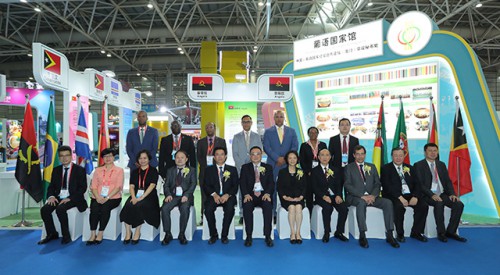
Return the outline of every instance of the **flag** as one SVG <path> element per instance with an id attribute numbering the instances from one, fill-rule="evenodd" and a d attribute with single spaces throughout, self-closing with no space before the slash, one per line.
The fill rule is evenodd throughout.
<path id="1" fill-rule="evenodd" d="M 15 177 L 21 186 L 36 202 L 40 202 L 43 197 L 43 190 L 39 156 L 38 152 L 37 139 L 32 111 L 30 104 L 28 100 L 25 111 L 20 144 L 18 154 L 15 172 Z"/>
<path id="2" fill-rule="evenodd" d="M 434 143 L 437 145 L 439 145 L 438 140 L 438 127 L 436 119 L 436 115 L 434 105 L 432 101 L 431 101 L 430 105 L 430 110 L 429 125 L 428 130 L 429 128 L 427 143 Z"/>
<path id="3" fill-rule="evenodd" d="M 380 176 L 380 170 L 382 166 L 388 162 L 387 158 L 386 141 L 385 114 L 384 116 L 383 100 L 380 106 L 377 126 L 376 135 L 374 146 L 373 157 L 372 161 L 376 167 Z"/>
<path id="4" fill-rule="evenodd" d="M 92 154 L 90 150 L 89 143 L 88 133 L 85 118 L 84 109 L 80 104 L 80 111 L 77 128 L 75 142 L 75 151 L 77 158 L 77 164 L 85 168 L 87 174 L 89 175 L 93 172 Z"/>
<path id="5" fill-rule="evenodd" d="M 212 77 L 193 77 L 192 80 L 192 90 L 196 91 L 197 90 L 202 90 L 211 91 L 212 89 Z"/>
<path id="6" fill-rule="evenodd" d="M 453 126 L 448 167 L 448 171 L 456 193 L 460 196 L 472 192 L 472 185 L 470 171 L 471 162 L 462 118 L 459 106 L 458 105 Z"/>
<path id="7" fill-rule="evenodd" d="M 404 163 L 408 164 L 409 166 L 410 162 L 410 159 L 408 146 L 408 142 L 406 132 L 405 115 L 403 106 L 403 102 L 401 100 L 400 105 L 400 110 L 393 141 L 393 145 L 392 148 L 401 148 L 403 149 L 405 154 L 405 158 Z"/>
<path id="8" fill-rule="evenodd" d="M 108 120 L 107 103 L 106 98 L 103 103 L 103 105 L 101 117 L 101 122 L 100 131 L 99 142 L 98 159 L 99 163 L 98 167 L 104 165 L 104 162 L 100 155 L 100 152 L 105 149 L 110 147 L 109 133 L 108 126 Z"/>
<path id="9" fill-rule="evenodd" d="M 269 91 L 290 91 L 290 77 L 270 77 L 269 80 Z"/>
<path id="10" fill-rule="evenodd" d="M 44 155 L 43 183 L 43 201 L 45 202 L 47 198 L 47 190 L 49 185 L 51 181 L 53 168 L 60 165 L 59 159 L 57 155 L 58 145 L 58 141 L 56 129 L 55 117 L 54 112 L 53 103 L 51 100 L 47 120 L 46 137 Z"/>
<path id="11" fill-rule="evenodd" d="M 94 84 L 95 84 L 95 88 L 103 91 L 104 89 L 104 77 L 102 75 L 96 74 L 95 73 Z"/>
<path id="12" fill-rule="evenodd" d="M 51 72 L 56 74 L 59 75 L 61 74 L 61 60 L 60 62 L 61 57 L 58 55 L 49 51 L 50 50 L 44 50 L 44 69 Z"/>

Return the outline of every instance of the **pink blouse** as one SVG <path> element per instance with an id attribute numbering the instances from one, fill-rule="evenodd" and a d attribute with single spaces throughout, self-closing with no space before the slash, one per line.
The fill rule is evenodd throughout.
<path id="1" fill-rule="evenodd" d="M 123 168 L 113 165 L 112 167 L 107 169 L 103 166 L 96 168 L 93 174 L 91 189 L 96 189 L 100 195 L 103 186 L 109 186 L 109 193 L 110 193 L 117 188 L 121 190 L 109 199 L 118 199 L 122 197 L 122 193 L 124 180 L 124 172 Z"/>

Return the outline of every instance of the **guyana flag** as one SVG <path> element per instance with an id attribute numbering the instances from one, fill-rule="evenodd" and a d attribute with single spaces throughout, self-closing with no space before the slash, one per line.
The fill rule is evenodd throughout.
<path id="1" fill-rule="evenodd" d="M 290 77 L 269 77 L 269 91 L 290 91 Z"/>
<path id="2" fill-rule="evenodd" d="M 55 117 L 54 112 L 53 103 L 51 100 L 50 104 L 47 122 L 46 135 L 45 147 L 44 158 L 43 181 L 43 201 L 45 202 L 47 198 L 47 190 L 52 178 L 52 172 L 54 168 L 60 165 L 59 159 L 57 156 L 58 145 L 58 141 L 56 129 Z"/>
<path id="3" fill-rule="evenodd" d="M 193 77 L 192 80 L 192 90 L 195 91 L 212 91 L 212 77 Z"/>
<path id="4" fill-rule="evenodd" d="M 61 60 L 60 62 L 61 57 L 58 55 L 49 51 L 50 50 L 44 50 L 44 69 L 51 72 L 56 74 L 59 75 L 61 74 Z"/>
<path id="5" fill-rule="evenodd" d="M 409 153 L 407 136 L 406 132 L 405 115 L 403 106 L 403 102 L 401 100 L 400 105 L 400 110 L 393 141 L 393 145 L 392 148 L 398 148 L 398 147 L 403 149 L 405 153 L 405 158 L 404 163 L 410 165 L 410 158 Z"/>
<path id="6" fill-rule="evenodd" d="M 384 116 L 383 100 L 380 106 L 375 140 L 374 147 L 372 163 L 375 165 L 380 176 L 380 170 L 382 166 L 388 162 L 387 158 L 386 141 L 385 114 Z"/>
<path id="7" fill-rule="evenodd" d="M 454 122 L 453 127 L 448 166 L 449 175 L 454 187 L 456 194 L 463 195 L 472 192 L 472 184 L 470 170 L 471 162 L 462 118 L 459 106 L 457 106 L 457 109 Z"/>

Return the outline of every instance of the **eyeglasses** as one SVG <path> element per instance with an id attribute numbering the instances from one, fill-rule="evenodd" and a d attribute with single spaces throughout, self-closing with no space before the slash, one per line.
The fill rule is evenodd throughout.
<path id="1" fill-rule="evenodd" d="M 258 152 L 254 152 L 249 154 L 252 156 L 259 156 L 263 153 Z"/>

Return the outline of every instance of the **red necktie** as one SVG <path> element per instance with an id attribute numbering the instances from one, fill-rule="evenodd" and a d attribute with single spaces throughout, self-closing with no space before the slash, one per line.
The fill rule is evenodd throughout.
<path id="1" fill-rule="evenodd" d="M 346 136 L 343 136 L 343 143 L 342 147 L 343 146 L 342 150 L 342 154 L 347 154 L 348 152 L 346 138 Z"/>

